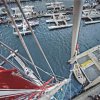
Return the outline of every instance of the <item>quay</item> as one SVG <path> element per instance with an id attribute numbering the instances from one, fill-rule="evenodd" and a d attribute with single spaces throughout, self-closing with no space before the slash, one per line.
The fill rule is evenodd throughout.
<path id="1" fill-rule="evenodd" d="M 100 81 L 99 84 L 98 84 L 95 86 L 94 86 L 91 88 L 87 90 L 86 90 L 78 96 L 72 99 L 73 100 L 93 100 L 92 97 L 96 97 L 94 96 L 99 95 L 100 97 Z M 99 100 L 100 100 L 100 98 L 98 99 Z M 95 100 L 96 100 L 96 99 L 95 98 Z"/>

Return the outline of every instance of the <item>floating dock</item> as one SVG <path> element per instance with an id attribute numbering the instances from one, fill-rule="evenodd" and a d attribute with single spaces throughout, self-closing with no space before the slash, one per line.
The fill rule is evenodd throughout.
<path id="1" fill-rule="evenodd" d="M 30 18 L 28 21 L 31 27 L 39 25 L 39 21 L 32 19 L 34 20 L 30 20 Z M 23 20 L 19 22 L 16 21 L 16 24 L 18 28 L 22 28 L 23 27 Z M 11 26 L 14 28 L 14 25 Z M 24 22 L 27 23 L 25 21 Z M 28 24 L 26 24 L 26 25 L 27 25 Z"/>
<path id="2" fill-rule="evenodd" d="M 73 100 L 96 100 L 98 99 L 91 99 L 97 95 L 100 95 L 100 83 L 95 86 L 85 91 L 78 96 L 72 99 Z M 100 100 L 99 98 L 98 100 L 99 100 Z"/>
<path id="3" fill-rule="evenodd" d="M 38 15 L 39 17 L 39 14 L 35 11 L 33 10 L 34 6 L 24 6 L 22 7 L 24 14 L 27 16 L 25 17 L 29 19 L 32 18 L 37 18 Z M 16 8 L 11 8 L 12 12 L 12 14 L 15 20 L 22 20 L 23 18 L 23 17 L 18 7 L 14 7 Z"/>
<path id="4" fill-rule="evenodd" d="M 57 29 L 61 28 L 70 27 L 72 26 L 72 24 L 68 24 L 68 22 L 67 21 L 71 19 L 68 17 L 67 17 L 61 13 L 60 13 L 56 15 L 54 14 L 53 14 L 51 19 L 46 20 L 47 23 L 54 23 L 56 25 L 48 26 L 49 29 Z"/>
<path id="5" fill-rule="evenodd" d="M 100 81 L 100 45 L 97 46 L 92 48 L 80 54 L 76 57 L 77 61 L 77 62 L 80 66 L 80 68 L 82 72 L 86 79 L 86 83 L 85 81 L 86 84 L 84 84 L 85 86 L 84 85 L 84 90 L 86 90 L 91 87 L 94 86 L 94 85 L 99 83 Z M 76 79 L 79 79 L 77 77 L 80 77 L 78 75 L 76 76 L 75 75 Z M 79 80 L 78 80 L 79 82 L 81 81 Z"/>
<path id="6" fill-rule="evenodd" d="M 46 20 L 47 23 L 51 23 L 56 21 L 53 19 L 55 19 L 59 22 L 63 21 L 61 20 L 69 21 L 70 19 L 70 17 L 68 16 L 63 15 L 63 13 L 59 13 L 58 15 L 56 14 L 52 14 L 51 19 Z"/>
<path id="7" fill-rule="evenodd" d="M 52 2 L 50 3 L 46 3 L 47 9 L 54 10 L 64 10 L 65 8 L 64 4 L 62 3 L 64 2 Z"/>
<path id="8" fill-rule="evenodd" d="M 20 34 L 23 36 L 31 34 L 31 31 L 26 29 L 27 30 L 20 30 Z M 13 34 L 17 36 L 19 36 L 14 27 L 13 32 Z M 33 31 L 34 31 L 34 30 L 33 29 Z"/>
<path id="9" fill-rule="evenodd" d="M 50 17 L 54 15 L 56 16 L 59 15 L 59 13 L 55 13 L 51 12 L 53 13 L 45 13 L 44 16 L 46 17 Z M 66 13 L 62 13 L 62 11 L 60 14 L 65 15 L 66 15 Z"/>
<path id="10" fill-rule="evenodd" d="M 98 23 L 100 22 L 100 11 L 95 10 L 97 9 L 92 9 L 91 7 L 91 9 L 87 9 L 83 10 L 82 17 L 82 18 L 85 22 L 85 24 L 89 24 Z"/>

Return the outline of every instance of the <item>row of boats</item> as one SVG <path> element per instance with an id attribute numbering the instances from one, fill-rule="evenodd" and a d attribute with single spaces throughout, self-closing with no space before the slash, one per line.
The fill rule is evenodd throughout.
<path id="1" fill-rule="evenodd" d="M 14 19 L 18 28 L 19 29 L 21 34 L 24 35 L 30 34 L 31 32 L 29 29 L 27 24 L 20 11 L 19 8 L 12 8 L 13 16 Z M 26 6 L 22 7 L 24 13 L 31 27 L 33 27 L 39 25 L 39 21 L 37 19 L 36 15 L 37 13 L 33 11 L 34 6 Z M 17 35 L 18 37 L 18 35 L 15 29 L 14 25 L 12 25 L 13 27 L 13 34 Z"/>
<path id="2" fill-rule="evenodd" d="M 6 0 L 8 4 L 9 3 L 15 3 L 15 0 Z M 28 2 L 28 0 L 19 0 L 19 2 Z M 2 0 L 0 0 L 0 4 L 3 4 Z"/>
<path id="3" fill-rule="evenodd" d="M 27 18 L 28 19 L 31 26 L 39 25 L 39 21 L 35 19 L 40 16 L 47 17 L 49 18 L 47 19 L 46 22 L 47 23 L 51 25 L 47 27 L 51 30 L 52 29 L 57 29 L 61 28 L 70 27 L 72 26 L 72 23 L 70 21 L 71 19 L 67 13 L 68 11 L 67 7 L 66 9 L 65 6 L 63 2 L 59 2 L 55 1 L 57 2 L 46 3 L 47 11 L 47 13 L 44 13 L 40 14 L 36 12 L 32 9 L 34 9 L 34 6 L 24 6 L 22 7 L 23 11 L 25 14 Z M 92 6 L 88 3 L 85 3 L 83 7 L 82 15 L 82 19 L 83 19 L 85 24 L 89 24 L 98 23 L 100 22 L 100 10 L 95 8 L 97 7 L 95 6 L 99 5 L 97 3 L 93 3 Z M 26 24 L 25 26 L 25 22 L 20 12 L 18 7 L 14 7 L 16 8 L 11 8 L 13 16 L 16 22 L 19 21 L 21 22 L 16 24 L 16 25 L 21 28 L 21 31 L 24 30 L 24 34 L 29 33 L 31 32 L 27 31 L 28 29 Z M 0 15 L 7 15 L 7 13 L 4 8 L 5 7 L 1 7 L 0 11 Z M 11 20 L 7 19 L 8 21 L 4 21 L 4 19 L 5 18 L 0 18 L 3 19 L 3 20 L 0 20 L 0 23 L 5 23 L 9 21 Z M 71 7 L 71 11 L 69 12 L 72 12 L 73 8 L 74 7 Z M 13 33 L 16 34 L 16 33 L 17 32 Z M 22 31 L 21 33 L 23 33 Z"/>
<path id="4" fill-rule="evenodd" d="M 56 25 L 47 27 L 50 29 L 54 29 L 67 27 L 71 27 L 72 25 L 73 24 L 69 23 L 70 18 L 69 20 L 68 15 L 66 17 L 67 17 L 65 20 L 65 15 L 66 15 L 68 11 L 69 10 L 65 8 L 64 3 L 62 2 L 54 2 L 50 3 L 46 3 L 47 9 L 52 10 L 53 14 L 52 12 L 51 19 L 48 19 L 51 21 L 49 21 L 50 23 L 54 23 Z M 98 23 L 100 22 L 100 9 L 96 9 L 96 7 L 98 4 L 99 3 L 95 3 L 89 4 L 90 3 L 86 3 L 83 5 L 82 18 L 84 20 L 85 24 L 89 24 Z M 72 7 L 69 9 L 71 14 L 73 8 L 74 7 Z M 57 15 L 58 13 L 58 17 L 56 17 Z M 48 21 L 48 20 L 46 21 L 47 23 Z M 65 11 L 67 10 L 67 12 Z M 59 24 L 60 23 L 62 24 Z"/>

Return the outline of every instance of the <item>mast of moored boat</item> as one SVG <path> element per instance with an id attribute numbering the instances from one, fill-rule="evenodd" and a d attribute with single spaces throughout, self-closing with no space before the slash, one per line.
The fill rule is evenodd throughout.
<path id="1" fill-rule="evenodd" d="M 82 11 L 84 2 L 84 0 L 74 0 L 74 4 L 73 13 L 74 18 L 73 19 L 73 24 L 72 37 L 71 51 L 71 58 L 72 60 L 74 56 L 75 58 L 76 53 L 76 49 L 78 38 L 78 36 L 80 24 Z"/>

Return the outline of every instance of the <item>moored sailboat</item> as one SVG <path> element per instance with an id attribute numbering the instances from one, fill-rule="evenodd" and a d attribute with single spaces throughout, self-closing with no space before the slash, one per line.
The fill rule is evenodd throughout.
<path id="1" fill-rule="evenodd" d="M 99 68 L 100 64 L 98 59 L 98 55 L 100 55 L 99 51 L 100 46 L 97 46 L 90 49 L 80 54 L 78 54 L 79 49 L 78 46 L 78 41 L 79 29 L 82 12 L 82 8 L 80 3 L 79 5 L 80 5 L 78 8 L 76 4 L 74 7 L 74 12 L 76 12 L 74 16 L 75 16 L 73 22 L 74 20 L 73 28 L 72 37 L 72 41 L 71 56 L 70 62 L 72 65 L 74 69 L 73 68 L 73 72 L 75 76 L 79 83 L 81 83 L 85 88 L 83 89 L 87 89 L 99 83 L 100 81 L 100 66 Z M 77 4 L 79 3 L 78 0 L 77 0 Z"/>

